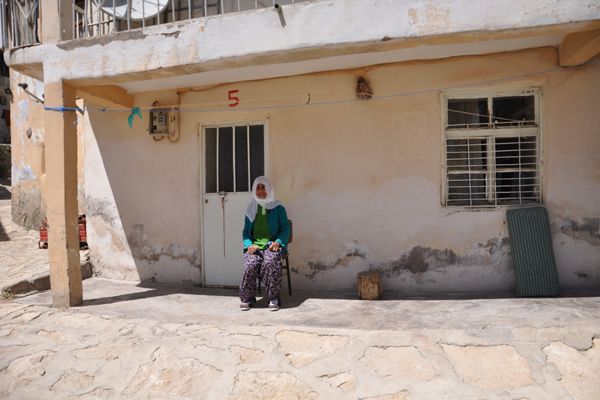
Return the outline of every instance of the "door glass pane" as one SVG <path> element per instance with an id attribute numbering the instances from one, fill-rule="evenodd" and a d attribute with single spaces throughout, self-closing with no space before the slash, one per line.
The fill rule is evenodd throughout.
<path id="1" fill-rule="evenodd" d="M 259 176 L 264 175 L 264 125 L 252 125 L 249 127 L 250 133 L 250 162 L 251 182 L 253 182 L 255 178 Z"/>
<path id="2" fill-rule="evenodd" d="M 218 173 L 219 178 L 218 189 L 220 191 L 233 192 L 234 188 L 233 181 L 233 127 L 221 127 L 218 132 L 219 137 L 218 154 L 219 154 L 218 161 L 219 170 Z"/>
<path id="3" fill-rule="evenodd" d="M 217 180 L 216 149 L 217 128 L 207 128 L 205 132 L 205 154 L 206 166 L 205 170 L 206 175 L 205 180 L 206 187 L 205 189 L 206 193 L 217 193 Z"/>
<path id="4" fill-rule="evenodd" d="M 235 165 L 236 187 L 236 192 L 245 192 L 249 191 L 248 184 L 248 158 L 247 135 L 248 126 L 235 126 Z"/>

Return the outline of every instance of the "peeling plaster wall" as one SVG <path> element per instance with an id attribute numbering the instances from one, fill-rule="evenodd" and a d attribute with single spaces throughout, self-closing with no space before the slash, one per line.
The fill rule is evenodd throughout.
<path id="1" fill-rule="evenodd" d="M 11 169 L 12 187 L 12 217 L 14 222 L 28 229 L 34 229 L 38 228 L 45 214 L 40 185 L 40 178 L 44 173 L 44 127 L 43 106 L 31 100 L 26 93 L 17 86 L 20 83 L 26 83 L 29 90 L 41 98 L 43 94 L 43 82 L 31 78 L 11 70 L 10 75 L 10 85 L 13 96 L 11 107 L 11 124 L 12 164 Z"/>
<path id="2" fill-rule="evenodd" d="M 199 169 L 202 162 L 198 131 L 200 125 L 269 120 L 270 176 L 294 223 L 294 241 L 291 246 L 294 288 L 346 289 L 355 287 L 356 273 L 369 269 L 382 271 L 384 288 L 412 294 L 439 291 L 486 291 L 515 289 L 504 210 L 469 211 L 441 206 L 442 164 L 442 138 L 440 89 L 472 84 L 483 89 L 542 87 L 543 196 L 550 213 L 562 287 L 587 287 L 600 285 L 600 247 L 599 243 L 600 191 L 600 117 L 596 109 L 600 101 L 600 60 L 575 69 L 557 69 L 557 53 L 554 48 L 426 62 L 415 62 L 228 85 L 183 94 L 181 103 L 203 109 L 227 108 L 227 90 L 238 89 L 242 106 L 265 109 L 222 112 L 187 112 L 181 114 L 181 139 L 178 143 L 153 142 L 145 132 L 147 120 L 135 121 L 133 130 L 127 126 L 126 116 L 90 112 L 90 127 L 86 132 L 86 195 L 90 217 L 90 241 L 95 259 L 107 276 L 199 283 L 201 269 L 199 200 L 201 191 Z M 386 99 L 315 105 L 353 98 L 357 76 L 367 76 L 376 95 L 410 93 Z M 136 95 L 135 105 L 148 106 L 155 100 L 168 105 L 177 101 L 174 90 Z M 309 92 L 313 104 L 305 107 L 280 107 L 287 104 L 304 104 Z M 530 75 L 518 80 L 504 80 L 515 75 Z M 556 68 L 552 73 L 530 74 Z"/>
<path id="3" fill-rule="evenodd" d="M 89 110 L 85 120 L 85 188 L 91 261 L 98 275 L 116 279 L 168 282 L 199 284 L 201 277 L 198 238 L 199 223 L 198 208 L 197 158 L 196 135 L 194 131 L 187 131 L 180 141 L 174 144 L 154 142 L 146 132 L 148 125 L 147 112 L 142 121 L 136 118 L 131 128 L 127 125 L 127 113 L 109 114 Z M 175 101 L 172 96 L 168 100 L 163 93 L 160 100 L 170 102 Z M 146 100 L 135 100 L 145 105 Z"/>

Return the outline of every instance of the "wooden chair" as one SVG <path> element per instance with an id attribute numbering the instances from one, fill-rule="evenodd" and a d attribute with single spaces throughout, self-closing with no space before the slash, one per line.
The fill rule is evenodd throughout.
<path id="1" fill-rule="evenodd" d="M 292 221 L 288 220 L 290 227 L 290 233 L 287 250 L 282 256 L 282 270 L 286 270 L 287 276 L 288 289 L 289 295 L 292 295 L 291 275 L 289 259 L 290 252 L 289 251 L 289 244 L 292 243 L 293 237 L 293 228 Z M 257 286 L 259 295 L 261 292 L 261 281 L 259 277 L 258 279 Z"/>

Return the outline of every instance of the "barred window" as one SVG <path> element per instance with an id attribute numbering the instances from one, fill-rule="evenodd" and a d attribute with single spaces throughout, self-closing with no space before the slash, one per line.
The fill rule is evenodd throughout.
<path id="1" fill-rule="evenodd" d="M 445 125 L 444 202 L 446 206 L 487 207 L 535 204 L 541 203 L 539 138 L 539 92 L 535 89 L 514 93 L 514 92 L 492 96 L 470 95 L 444 95 Z"/>

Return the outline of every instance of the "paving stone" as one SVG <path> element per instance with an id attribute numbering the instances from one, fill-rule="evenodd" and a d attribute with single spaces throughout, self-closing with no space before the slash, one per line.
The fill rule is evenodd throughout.
<path id="1" fill-rule="evenodd" d="M 88 359 L 103 360 L 108 361 L 118 359 L 122 355 L 126 353 L 130 348 L 130 346 L 120 345 L 108 345 L 105 344 L 101 345 L 96 345 L 80 349 L 73 350 L 72 354 L 79 359 Z"/>
<path id="2" fill-rule="evenodd" d="M 192 358 L 178 358 L 173 349 L 165 348 L 159 348 L 154 354 L 151 362 L 141 366 L 127 388 L 124 394 L 133 394 L 137 395 L 146 394 L 158 396 L 163 395 L 170 395 L 194 398 L 200 393 L 204 393 L 209 390 L 220 370 L 210 365 L 204 364 Z"/>
<path id="3" fill-rule="evenodd" d="M 49 339 L 56 343 L 59 343 L 64 341 L 64 337 L 60 332 L 52 330 L 51 330 L 42 329 L 37 332 L 36 331 L 36 335 Z"/>
<path id="4" fill-rule="evenodd" d="M 344 392 L 352 392 L 356 387 L 356 379 L 353 373 L 347 372 L 343 372 L 334 374 L 322 376 L 318 378 L 327 382 L 333 388 L 338 389 Z"/>
<path id="5" fill-rule="evenodd" d="M 581 351 L 567 345 L 561 342 L 555 342 L 544 348 L 547 358 L 547 362 L 555 365 L 561 374 L 560 383 L 575 400 L 598 400 L 600 397 L 600 339 L 594 339 L 592 346 L 589 350 Z"/>
<path id="6" fill-rule="evenodd" d="M 408 392 L 404 391 L 392 394 L 387 394 L 370 397 L 364 397 L 359 400 L 409 400 L 410 398 Z"/>
<path id="7" fill-rule="evenodd" d="M 31 321 L 34 319 L 38 318 L 41 314 L 40 312 L 25 312 L 13 318 L 12 321 L 14 323 L 26 323 Z"/>
<path id="8" fill-rule="evenodd" d="M 98 387 L 86 392 L 75 395 L 70 395 L 64 398 L 67 400 L 109 400 L 120 399 L 120 396 L 115 396 L 114 390 L 108 388 L 102 387 Z"/>
<path id="9" fill-rule="evenodd" d="M 251 364 L 260 362 L 264 358 L 264 353 L 262 350 L 252 349 L 235 345 L 230 347 L 230 349 L 239 359 L 241 363 L 246 364 Z"/>
<path id="10" fill-rule="evenodd" d="M 427 381 L 431 379 L 435 376 L 435 372 L 430 362 L 420 354 L 416 347 L 409 346 L 403 347 L 371 347 L 367 348 L 365 354 L 359 361 L 362 368 L 367 368 L 373 371 L 381 378 L 387 378 L 396 381 Z"/>
<path id="11" fill-rule="evenodd" d="M 313 333 L 294 331 L 282 331 L 277 334 L 276 338 L 278 345 L 278 350 L 287 358 L 294 367 L 299 368 L 307 365 L 320 358 L 335 354 L 338 350 L 348 345 L 349 337 L 332 335 L 321 335 Z"/>
<path id="12" fill-rule="evenodd" d="M 33 381 L 46 374 L 46 366 L 55 353 L 51 351 L 40 351 L 35 353 L 17 358 L 11 361 L 7 368 L 0 371 L 0 394 L 4 393 L 6 394 L 28 385 Z"/>
<path id="13" fill-rule="evenodd" d="M 94 377 L 85 373 L 85 372 L 73 370 L 71 369 L 63 374 L 59 379 L 50 386 L 50 391 L 67 392 L 65 393 L 74 392 L 79 392 L 83 391 L 90 390 L 92 385 L 94 381 Z"/>
<path id="14" fill-rule="evenodd" d="M 444 344 L 442 346 L 454 368 L 456 372 L 465 383 L 485 389 L 505 389 L 535 384 L 531 377 L 531 370 L 525 359 L 519 355 L 513 347 L 505 345 L 495 346 L 457 346 Z"/>
<path id="15" fill-rule="evenodd" d="M 234 379 L 233 391 L 229 397 L 230 400 L 262 399 L 267 400 L 307 400 L 319 398 L 318 393 L 292 374 L 273 371 L 267 371 L 265 372 L 240 372 Z"/>
<path id="16" fill-rule="evenodd" d="M 587 334 L 583 332 L 571 332 L 564 336 L 561 341 L 565 344 L 578 350 L 589 350 L 592 346 L 593 334 Z"/>

